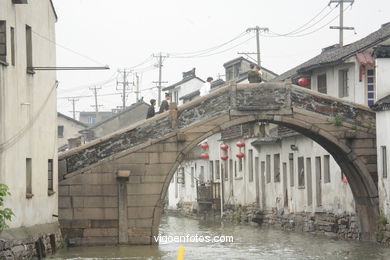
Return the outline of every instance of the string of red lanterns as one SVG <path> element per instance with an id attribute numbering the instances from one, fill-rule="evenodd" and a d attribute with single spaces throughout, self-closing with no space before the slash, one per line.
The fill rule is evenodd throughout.
<path id="1" fill-rule="evenodd" d="M 239 151 L 236 155 L 237 158 L 242 159 L 245 155 L 242 151 L 241 153 L 241 148 L 245 147 L 245 142 L 241 141 L 238 141 L 236 144 L 237 147 L 239 147 Z"/>
<path id="2" fill-rule="evenodd" d="M 209 146 L 207 142 L 203 143 L 199 146 L 203 149 L 201 150 L 203 150 L 201 154 L 201 158 L 203 159 L 207 159 L 209 158 L 209 154 L 204 150 L 206 150 L 210 147 Z"/>
<path id="3" fill-rule="evenodd" d="M 220 148 L 222 151 L 222 156 L 221 154 L 220 158 L 225 161 L 226 160 L 228 159 L 227 151 L 229 147 L 227 144 L 222 144 L 221 143 Z"/>

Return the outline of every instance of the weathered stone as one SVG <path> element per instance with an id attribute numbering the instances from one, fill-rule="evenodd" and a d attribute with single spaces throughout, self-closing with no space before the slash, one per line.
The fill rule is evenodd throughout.
<path id="1" fill-rule="evenodd" d="M 153 216 L 154 207 L 128 207 L 128 218 L 131 219 L 141 219 L 152 218 Z"/>
<path id="2" fill-rule="evenodd" d="M 89 229 L 84 229 L 83 237 L 113 237 L 118 236 L 118 229 L 116 228 L 91 228 Z"/>
<path id="3" fill-rule="evenodd" d="M 160 198 L 160 197 L 159 193 L 158 195 L 129 195 L 127 198 L 127 202 L 129 207 L 148 206 L 155 206 Z"/>

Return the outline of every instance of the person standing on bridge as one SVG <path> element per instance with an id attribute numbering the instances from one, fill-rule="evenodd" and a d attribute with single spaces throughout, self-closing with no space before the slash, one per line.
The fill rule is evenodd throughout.
<path id="1" fill-rule="evenodd" d="M 200 89 L 200 95 L 201 97 L 206 95 L 210 92 L 211 88 L 211 83 L 213 80 L 213 78 L 212 77 L 208 77 L 206 81 Z"/>
<path id="2" fill-rule="evenodd" d="M 248 79 L 249 83 L 258 83 L 262 82 L 262 80 L 260 71 L 260 67 L 257 65 L 251 64 L 250 66 L 251 70 L 248 73 Z"/>
<path id="3" fill-rule="evenodd" d="M 170 95 L 169 93 L 165 93 L 165 100 L 162 101 L 160 106 L 159 113 L 162 113 L 169 110 L 169 105 L 168 101 L 170 101 Z"/>
<path id="4" fill-rule="evenodd" d="M 151 105 L 148 109 L 146 119 L 153 117 L 155 114 L 155 107 L 156 101 L 155 99 L 151 99 L 150 101 Z"/>

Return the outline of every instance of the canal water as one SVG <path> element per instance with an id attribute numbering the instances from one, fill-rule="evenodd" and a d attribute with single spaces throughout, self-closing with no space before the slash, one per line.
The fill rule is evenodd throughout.
<path id="1" fill-rule="evenodd" d="M 157 246 L 118 246 L 96 247 L 81 247 L 62 249 L 49 259 L 176 259 L 179 246 L 185 246 L 184 259 L 256 259 L 358 259 L 390 259 L 390 248 L 378 244 L 354 241 L 339 240 L 310 234 L 283 231 L 271 228 L 266 228 L 248 225 L 242 225 L 190 219 L 181 217 L 165 216 L 161 219 L 160 234 L 160 239 L 167 240 L 181 240 L 182 242 L 161 243 Z M 233 242 L 206 242 L 205 239 L 230 240 L 233 235 Z M 198 243 L 190 241 L 198 240 Z"/>

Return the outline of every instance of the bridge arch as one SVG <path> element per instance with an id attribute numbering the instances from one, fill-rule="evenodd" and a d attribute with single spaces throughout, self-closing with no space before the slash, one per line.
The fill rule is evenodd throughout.
<path id="1" fill-rule="evenodd" d="M 365 107 L 292 85 L 277 83 L 238 85 L 233 84 L 163 114 L 66 153 L 59 156 L 60 179 L 60 202 L 79 198 L 83 203 L 75 206 L 73 202 L 60 209 L 60 220 L 67 231 L 74 231 L 72 224 L 83 218 L 86 225 L 79 232 L 76 240 L 80 244 L 97 244 L 87 236 L 92 232 L 107 232 L 103 224 L 92 227 L 92 223 L 105 223 L 98 220 L 88 219 L 85 214 L 93 211 L 93 204 L 87 203 L 95 192 L 89 181 L 89 176 L 95 176 L 96 187 L 106 185 L 113 185 L 115 174 L 118 170 L 128 170 L 132 173 L 126 180 L 126 194 L 124 210 L 120 210 L 120 187 L 111 191 L 111 195 L 119 194 L 118 214 L 111 210 L 111 216 L 105 211 L 104 198 L 95 194 L 101 201 L 95 203 L 103 213 L 96 217 L 111 220 L 118 218 L 117 233 L 113 227 L 111 231 L 118 237 L 117 243 L 154 244 L 153 236 L 157 235 L 164 199 L 174 172 L 187 154 L 202 140 L 233 125 L 257 121 L 268 122 L 288 127 L 314 140 L 330 153 L 347 176 L 355 201 L 355 207 L 359 219 L 362 238 L 366 240 L 373 240 L 378 216 L 378 199 L 376 179 L 375 114 Z M 111 175 L 105 183 L 99 174 Z M 343 121 L 336 122 L 336 117 Z"/>

